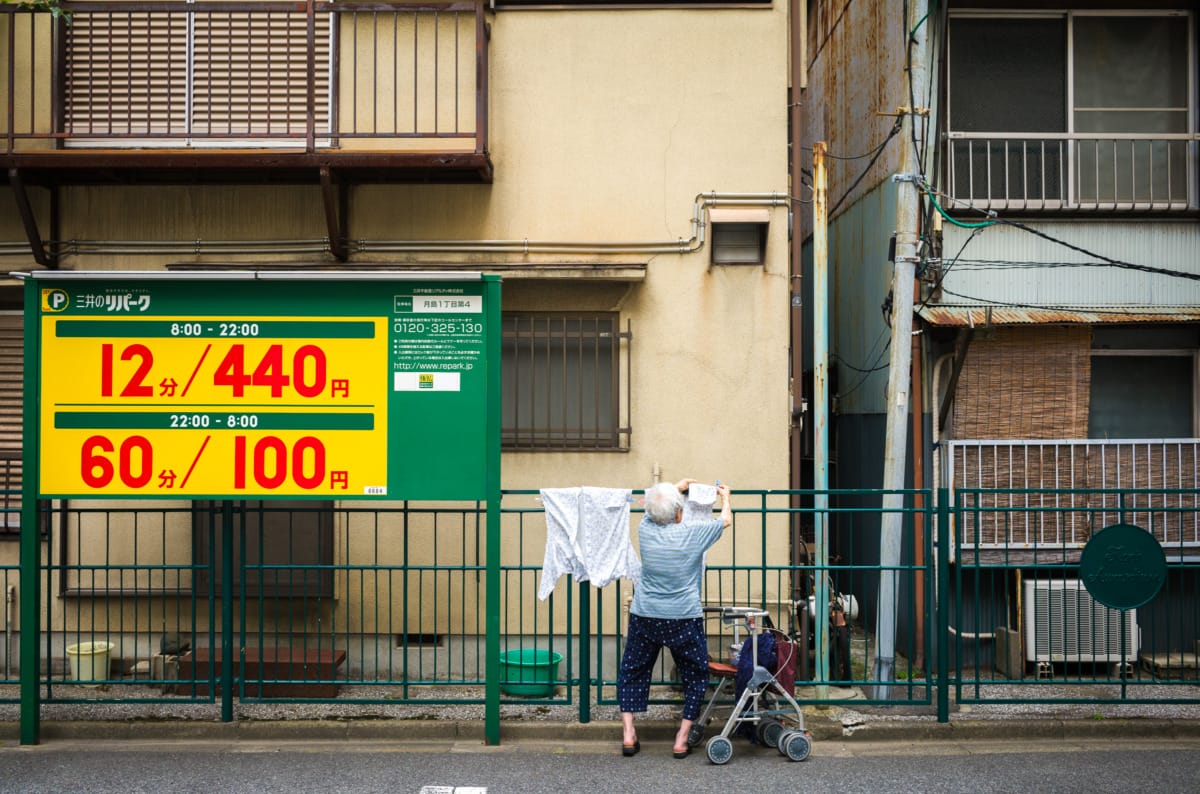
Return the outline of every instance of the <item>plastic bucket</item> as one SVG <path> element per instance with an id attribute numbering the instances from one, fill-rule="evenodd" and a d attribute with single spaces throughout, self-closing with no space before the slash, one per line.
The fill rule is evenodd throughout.
<path id="1" fill-rule="evenodd" d="M 85 642 L 67 646 L 66 650 L 67 654 L 71 680 L 89 682 L 82 685 L 95 687 L 108 678 L 110 653 L 114 645 L 109 642 Z"/>
<path id="2" fill-rule="evenodd" d="M 501 691 L 510 695 L 526 697 L 548 697 L 553 694 L 554 684 L 558 677 L 559 664 L 562 660 L 562 654 L 540 649 L 517 649 L 503 653 L 500 660 L 501 674 Z"/>

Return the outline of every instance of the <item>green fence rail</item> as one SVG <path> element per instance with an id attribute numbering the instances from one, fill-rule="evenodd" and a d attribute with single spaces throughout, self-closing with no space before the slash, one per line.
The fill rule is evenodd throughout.
<path id="1" fill-rule="evenodd" d="M 947 640 L 954 660 L 955 699 L 960 703 L 1200 703 L 1198 655 L 1200 651 L 1200 550 L 1196 489 L 1159 489 L 958 489 L 953 501 L 953 568 Z M 1078 565 L 1088 539 L 1116 524 L 1131 524 L 1154 536 L 1165 553 L 1167 575 L 1156 597 L 1136 608 L 1116 609 L 1101 604 L 1086 588 Z"/>
<path id="2" fill-rule="evenodd" d="M 1200 702 L 1196 686 L 1200 631 L 1200 555 L 1191 543 L 1195 511 L 1183 506 L 1195 491 L 959 491 L 904 491 L 904 544 L 894 592 L 879 594 L 878 544 L 882 491 L 829 491 L 827 511 L 816 512 L 812 491 L 735 491 L 734 525 L 711 553 L 704 580 L 705 604 L 757 606 L 802 647 L 796 692 L 799 703 L 919 705 L 947 720 L 952 696 L 957 703 L 1123 702 Z M 402 503 L 387 509 L 316 502 L 58 504 L 46 505 L 41 572 L 46 596 L 40 630 L 42 703 L 222 703 L 222 719 L 237 718 L 225 703 L 335 702 L 385 705 L 484 704 L 488 679 L 486 640 L 486 510 L 478 503 Z M 582 722 L 616 704 L 616 673 L 623 645 L 631 586 L 622 580 L 599 589 L 564 576 L 544 601 L 538 598 L 546 540 L 545 512 L 537 491 L 510 490 L 503 493 L 500 534 L 500 691 L 505 706 L 574 705 Z M 1133 611 L 1098 609 L 1075 582 L 1081 544 L 1063 542 L 1065 524 L 1088 522 L 1097 531 L 1114 516 L 1152 531 L 1167 551 L 1167 582 L 1157 598 Z M 816 620 L 831 618 L 808 599 L 822 576 L 848 624 L 844 632 L 831 625 L 826 678 L 816 679 Z M 873 679 L 876 611 L 890 601 L 896 608 L 895 681 Z M 18 615 L 10 602 L 6 606 L 4 702 L 16 702 Z M 670 656 L 664 654 L 655 677 L 653 703 L 679 703 Z M 708 633 L 713 659 L 729 659 L 737 638 L 717 620 Z M 831 537 L 829 560 L 814 560 L 807 540 L 822 520 Z M 15 547 L 0 567 L 0 587 L 18 586 Z M 1021 538 L 1042 537 L 1038 544 L 1005 544 L 1019 521 Z M 635 500 L 630 523 L 636 527 L 641 508 Z"/>

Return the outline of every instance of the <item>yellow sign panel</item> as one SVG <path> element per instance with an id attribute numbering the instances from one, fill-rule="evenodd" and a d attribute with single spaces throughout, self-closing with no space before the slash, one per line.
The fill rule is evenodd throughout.
<path id="1" fill-rule="evenodd" d="M 340 497 L 386 494 L 388 479 L 387 417 L 390 382 L 387 318 L 379 317 L 203 317 L 80 317 L 49 313 L 42 315 L 41 493 L 66 495 L 122 493 L 165 498 L 220 495 Z"/>

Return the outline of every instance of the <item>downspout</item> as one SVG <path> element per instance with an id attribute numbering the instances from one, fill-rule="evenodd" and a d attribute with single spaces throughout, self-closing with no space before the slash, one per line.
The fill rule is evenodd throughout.
<path id="1" fill-rule="evenodd" d="M 924 454 L 925 448 L 923 415 L 922 324 L 919 318 L 914 316 L 914 331 L 911 337 L 911 382 L 912 462 L 914 525 L 916 539 L 913 550 L 915 623 L 914 628 L 915 651 L 914 666 L 923 669 L 925 665 L 925 596 L 926 578 L 924 569 L 928 527 L 925 496 L 922 492 L 924 485 Z M 913 279 L 914 304 L 919 304 L 921 287 L 920 279 Z"/>
<path id="2" fill-rule="evenodd" d="M 790 457 L 789 488 L 794 492 L 789 499 L 793 519 L 791 523 L 791 563 L 794 570 L 801 570 L 810 563 L 808 550 L 803 538 L 800 516 L 801 500 L 798 491 L 804 487 L 802 474 L 804 427 L 806 406 L 803 388 L 803 236 L 800 229 L 799 216 L 802 167 L 802 124 L 801 105 L 802 93 L 806 86 L 806 3 L 802 0 L 789 0 L 789 53 L 790 69 L 789 92 L 789 176 L 790 202 L 789 213 L 790 303 Z M 793 604 L 807 605 L 808 583 L 802 575 L 794 575 L 791 588 Z M 804 639 L 808 636 L 808 609 L 795 609 L 796 634 Z M 808 678 L 809 659 L 806 652 L 799 654 L 797 674 L 802 681 Z"/>

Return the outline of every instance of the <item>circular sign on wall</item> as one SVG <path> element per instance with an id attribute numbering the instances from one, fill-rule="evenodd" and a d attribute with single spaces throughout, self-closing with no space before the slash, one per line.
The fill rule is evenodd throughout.
<path id="1" fill-rule="evenodd" d="M 1108 607 L 1122 610 L 1136 608 L 1148 602 L 1159 592 L 1166 578 L 1166 557 L 1161 545 L 1155 537 L 1140 527 L 1128 524 L 1115 524 L 1104 528 L 1092 536 L 1083 549 L 1079 565 L 1080 577 L 1085 587 L 1095 600 Z"/>

